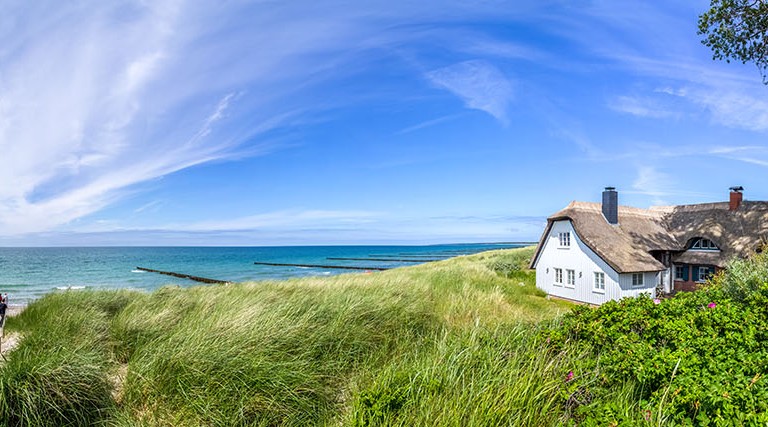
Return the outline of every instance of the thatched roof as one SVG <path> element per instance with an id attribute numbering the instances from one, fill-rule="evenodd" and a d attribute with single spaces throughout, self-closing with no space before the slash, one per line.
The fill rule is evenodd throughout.
<path id="1" fill-rule="evenodd" d="M 653 256 L 653 251 L 672 252 L 672 262 L 724 266 L 727 260 L 736 256 L 742 257 L 757 249 L 768 237 L 768 202 L 754 202 L 744 201 L 736 211 L 729 211 L 727 202 L 663 207 L 644 209 L 618 206 L 619 220 L 617 225 L 609 225 L 602 213 L 600 203 L 577 202 L 573 201 L 564 209 L 549 217 L 547 226 L 532 261 L 532 267 L 537 259 L 554 221 L 569 219 L 578 237 L 602 259 L 619 273 L 658 271 L 665 269 L 664 265 Z M 692 239 L 701 237 L 711 239 L 721 250 L 717 252 L 701 251 L 686 251 Z"/>
<path id="2" fill-rule="evenodd" d="M 698 260 L 692 256 L 696 254 L 703 255 L 702 251 L 689 251 L 672 258 L 678 262 L 709 264 L 724 267 L 728 260 L 735 257 L 744 257 L 758 249 L 768 238 L 768 202 L 759 202 L 743 201 L 736 211 L 730 211 L 728 202 L 651 208 L 651 210 L 665 212 L 665 226 L 681 245 L 683 250 L 688 247 L 691 240 L 700 237 L 712 240 L 720 249 L 719 257 L 702 258 Z"/>

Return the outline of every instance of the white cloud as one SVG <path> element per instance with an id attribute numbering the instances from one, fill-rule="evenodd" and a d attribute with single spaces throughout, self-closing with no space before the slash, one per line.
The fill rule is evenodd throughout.
<path id="1" fill-rule="evenodd" d="M 618 111 L 642 117 L 661 118 L 688 116 L 699 116 L 726 127 L 762 132 L 768 131 L 768 102 L 764 100 L 766 90 L 755 67 L 712 60 L 711 51 L 695 37 L 696 14 L 706 9 L 705 5 L 698 7 L 682 2 L 673 2 L 660 7 L 652 2 L 635 2 L 630 6 L 620 2 L 596 1 L 587 5 L 571 6 L 570 13 L 559 17 L 557 30 L 562 37 L 577 43 L 587 50 L 609 61 L 606 65 L 616 70 L 616 74 L 631 79 L 632 84 L 641 86 L 650 79 L 659 87 L 639 96 L 620 96 L 610 102 L 609 106 Z M 653 97 L 659 94 L 675 97 L 679 101 Z"/>
<path id="2" fill-rule="evenodd" d="M 167 225 L 161 229 L 184 231 L 222 231 L 233 230 L 276 229 L 293 229 L 310 226 L 317 227 L 335 228 L 348 226 L 352 224 L 360 224 L 369 223 L 381 215 L 380 213 L 364 211 L 307 210 L 305 211 L 293 210 L 280 211 L 237 218 L 232 218 L 216 221 L 205 221 L 196 223 L 180 225 Z"/>
<path id="3" fill-rule="evenodd" d="M 692 92 L 688 97 L 691 101 L 704 107 L 711 113 L 713 120 L 726 126 L 756 131 L 768 131 L 768 104 L 763 97 L 756 96 L 752 90 L 748 92 L 746 88 L 739 88 L 733 87 L 729 90 L 712 90 L 712 88 L 704 88 Z"/>
<path id="4" fill-rule="evenodd" d="M 768 167 L 768 160 L 764 160 L 760 159 L 745 157 L 730 157 L 731 159 L 743 162 L 760 166 L 764 167 Z"/>
<path id="5" fill-rule="evenodd" d="M 656 205 L 663 205 L 667 204 L 663 198 L 675 194 L 675 192 L 671 191 L 675 182 L 669 174 L 661 172 L 650 166 L 641 166 L 638 170 L 638 175 L 632 185 L 634 193 L 646 195 L 652 197 L 652 203 Z"/>
<path id="6" fill-rule="evenodd" d="M 507 108 L 514 95 L 512 84 L 501 71 L 489 63 L 481 60 L 473 60 L 455 64 L 428 72 L 426 76 L 435 86 L 446 89 L 463 100 L 468 108 L 480 110 L 489 114 L 504 124 L 508 123 Z"/>
<path id="7" fill-rule="evenodd" d="M 21 2 L 3 7 L 0 37 L 0 153 L 0 235 L 50 230 L 106 207 L 143 182 L 205 162 L 262 154 L 276 147 L 258 138 L 277 128 L 301 125 L 303 118 L 344 104 L 350 94 L 329 95 L 313 89 L 366 70 L 391 48 L 431 42 L 466 53 L 465 41 L 435 27 L 415 29 L 422 22 L 454 21 L 458 18 L 499 16 L 500 5 L 468 3 L 462 0 L 403 4 L 376 0 L 364 3 L 330 0 L 321 4 L 309 2 L 228 2 L 222 5 L 182 0 L 107 2 L 88 0 L 81 2 Z M 434 83 L 458 95 L 471 108 L 482 110 L 505 123 L 507 105 L 513 96 L 511 84 L 498 69 L 483 61 L 469 61 L 429 73 Z M 473 48 L 494 50 L 500 55 L 514 55 L 514 47 L 487 44 Z M 503 14 L 523 8 L 504 5 Z"/>
<path id="8" fill-rule="evenodd" d="M 202 221 L 183 223 L 167 223 L 149 227 L 145 226 L 127 225 L 122 220 L 104 220 L 69 228 L 68 232 L 77 234 L 98 233 L 110 233 L 131 231 L 142 232 L 209 232 L 250 231 L 273 232 L 301 229 L 307 227 L 321 227 L 329 230 L 342 228 L 354 225 L 366 224 L 376 221 L 382 217 L 382 213 L 369 211 L 317 210 L 289 209 L 239 217 L 231 217 Z M 133 213 L 139 213 L 157 208 L 163 202 L 159 201 L 153 201 L 135 209 Z"/>
<path id="9" fill-rule="evenodd" d="M 134 245 L 154 245 L 160 241 L 178 244 L 190 243 L 190 236 L 194 236 L 192 244 L 221 245 L 251 245 L 255 239 L 264 244 L 314 244 L 332 234 L 335 242 L 354 244 L 378 242 L 385 243 L 399 242 L 424 243 L 467 241 L 536 241 L 546 221 L 545 217 L 498 215 L 445 215 L 437 217 L 410 217 L 382 212 L 345 210 L 309 210 L 293 209 L 268 212 L 254 215 L 190 223 L 169 223 L 156 227 L 126 226 L 122 220 L 105 220 L 93 221 L 81 227 L 73 227 L 64 232 L 37 233 L 26 237 L 28 243 L 46 245 L 66 245 L 87 243 L 95 245 L 113 244 L 117 237 Z M 13 236 L 0 236 L 0 243 L 13 244 L 17 242 Z M 145 208 L 152 209 L 155 205 L 151 203 Z"/>
<path id="10" fill-rule="evenodd" d="M 609 107 L 620 112 L 644 118 L 677 118 L 681 116 L 680 113 L 670 110 L 663 106 L 658 101 L 647 98 L 628 96 L 619 96 L 609 103 Z"/>
<path id="11" fill-rule="evenodd" d="M 439 124 L 459 118 L 462 114 L 453 114 L 429 120 L 409 126 L 395 133 L 399 135 L 406 134 L 430 127 L 435 126 Z"/>

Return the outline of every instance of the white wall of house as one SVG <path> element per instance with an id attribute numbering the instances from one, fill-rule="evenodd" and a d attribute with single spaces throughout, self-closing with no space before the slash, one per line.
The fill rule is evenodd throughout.
<path id="1" fill-rule="evenodd" d="M 633 297 L 645 292 L 655 297 L 655 288 L 659 275 L 655 272 L 643 273 L 643 286 L 633 286 L 632 274 L 619 274 L 595 253 L 577 236 L 570 220 L 561 220 L 553 223 L 548 236 L 543 241 L 543 246 L 536 263 L 536 286 L 551 295 L 572 300 L 598 305 L 611 300 L 616 300 L 626 297 Z M 604 273 L 605 290 L 595 288 L 595 271 Z M 570 232 L 570 246 L 565 247 L 560 245 L 559 234 L 564 232 Z M 555 282 L 555 269 L 562 269 L 563 281 L 562 285 Z M 575 282 L 572 286 L 567 283 L 567 270 L 574 270 Z"/>

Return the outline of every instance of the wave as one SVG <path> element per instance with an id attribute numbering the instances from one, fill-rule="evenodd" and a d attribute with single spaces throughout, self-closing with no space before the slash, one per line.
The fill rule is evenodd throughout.
<path id="1" fill-rule="evenodd" d="M 146 273 L 146 271 L 139 270 L 133 269 L 135 270 L 131 270 L 132 273 Z"/>
<path id="2" fill-rule="evenodd" d="M 54 288 L 58 290 L 79 290 L 84 289 L 87 287 L 85 286 L 58 286 Z"/>

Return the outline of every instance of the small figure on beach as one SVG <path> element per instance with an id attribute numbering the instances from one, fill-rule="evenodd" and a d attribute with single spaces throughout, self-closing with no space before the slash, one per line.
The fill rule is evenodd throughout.
<path id="1" fill-rule="evenodd" d="M 2 300 L 0 300 L 0 328 L 4 327 L 4 323 L 6 314 L 7 307 L 8 307 L 5 301 L 5 298 L 2 298 Z"/>

